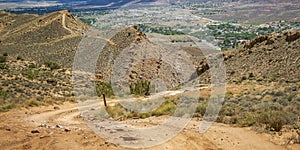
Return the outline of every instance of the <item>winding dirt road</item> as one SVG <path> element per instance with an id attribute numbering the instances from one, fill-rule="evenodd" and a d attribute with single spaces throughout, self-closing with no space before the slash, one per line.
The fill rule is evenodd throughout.
<path id="1" fill-rule="evenodd" d="M 64 105 L 53 107 L 53 106 L 33 108 L 29 110 L 16 110 L 0 114 L 1 123 L 0 124 L 0 145 L 1 149 L 102 149 L 126 149 L 112 143 L 107 142 L 102 138 L 97 135 L 90 129 L 87 126 L 81 117 L 77 108 L 77 104 L 73 103 L 65 103 Z M 238 149 L 249 150 L 263 150 L 270 149 L 274 150 L 293 149 L 299 149 L 300 145 L 288 145 L 282 146 L 276 145 L 269 141 L 268 136 L 264 134 L 255 132 L 247 128 L 238 128 L 232 127 L 222 124 L 215 124 L 205 133 L 201 135 L 198 131 L 199 120 L 193 119 L 176 137 L 165 143 L 148 149 L 184 149 L 189 150 L 194 149 L 196 150 L 217 149 L 240 150 Z M 124 120 L 123 123 L 140 126 L 152 126 L 166 119 L 167 115 L 160 117 L 152 117 L 145 119 L 134 119 Z"/>

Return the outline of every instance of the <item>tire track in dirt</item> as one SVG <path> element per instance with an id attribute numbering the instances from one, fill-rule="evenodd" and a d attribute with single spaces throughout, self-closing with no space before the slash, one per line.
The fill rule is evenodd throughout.
<path id="1" fill-rule="evenodd" d="M 261 133 L 257 133 L 247 128 L 236 128 L 221 124 L 216 124 L 211 127 L 206 133 L 200 134 L 197 129 L 199 121 L 193 119 L 189 125 L 180 133 L 175 137 L 169 141 L 161 145 L 156 146 L 148 149 L 187 149 L 201 149 L 229 149 L 227 150 L 251 149 L 264 150 L 262 149 L 283 150 L 287 147 L 276 145 L 271 142 Z M 84 120 L 78 118 L 79 114 L 77 109 L 77 105 L 73 104 L 73 105 L 57 110 L 42 112 L 41 113 L 32 115 L 29 120 L 33 120 L 37 124 L 45 122 L 53 125 L 60 124 L 69 128 L 81 128 L 84 130 L 90 130 L 85 124 Z M 128 119 L 126 122 L 136 123 L 139 120 L 133 119 Z M 88 110 L 97 104 L 89 104 L 85 106 Z M 167 118 L 165 117 L 153 117 L 152 119 L 162 120 Z M 153 126 L 153 122 L 150 124 L 149 122 L 149 126 Z M 124 148 L 118 147 L 122 149 Z"/>

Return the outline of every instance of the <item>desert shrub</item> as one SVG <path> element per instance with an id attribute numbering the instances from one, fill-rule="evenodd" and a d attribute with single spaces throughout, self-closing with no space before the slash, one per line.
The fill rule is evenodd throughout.
<path id="1" fill-rule="evenodd" d="M 34 64 L 29 64 L 29 66 L 28 67 L 32 69 L 32 68 L 36 68 L 37 66 Z"/>
<path id="2" fill-rule="evenodd" d="M 8 98 L 9 94 L 7 91 L 0 91 L 1 97 L 5 99 L 6 98 Z"/>
<path id="3" fill-rule="evenodd" d="M 195 113 L 199 113 L 202 117 L 205 113 L 206 111 L 206 109 L 208 105 L 209 104 L 201 102 L 197 104 L 196 111 Z"/>
<path id="4" fill-rule="evenodd" d="M 8 69 L 9 68 L 7 64 L 5 63 L 0 63 L 0 69 Z"/>
<path id="5" fill-rule="evenodd" d="M 1 107 L 0 108 L 0 112 L 6 112 L 16 107 L 16 105 L 14 104 L 7 104 Z"/>
<path id="6" fill-rule="evenodd" d="M 114 106 L 108 106 L 107 105 L 106 110 L 111 117 L 116 118 L 123 116 L 126 114 L 126 111 L 123 106 L 119 103 L 118 103 Z"/>
<path id="7" fill-rule="evenodd" d="M 39 105 L 43 104 L 35 99 L 29 99 L 31 100 L 26 100 L 24 103 L 26 108 L 27 107 L 32 107 L 41 106 Z"/>
<path id="8" fill-rule="evenodd" d="M 254 78 L 255 77 L 253 73 L 251 71 L 249 74 L 249 78 Z"/>
<path id="9" fill-rule="evenodd" d="M 5 56 L 0 56 L 0 63 L 3 63 L 7 61 L 7 57 Z"/>
<path id="10" fill-rule="evenodd" d="M 242 82 L 245 80 L 247 80 L 247 77 L 246 76 L 242 76 L 240 80 Z"/>
<path id="11" fill-rule="evenodd" d="M 239 116 L 237 120 L 237 124 L 241 127 L 245 127 L 254 125 L 255 124 L 257 120 L 257 116 L 256 113 L 241 113 L 243 114 L 239 114 Z"/>
<path id="12" fill-rule="evenodd" d="M 54 77 L 53 73 L 49 71 L 45 71 L 41 73 L 41 77 L 47 78 L 52 77 Z"/>
<path id="13" fill-rule="evenodd" d="M 37 70 L 27 70 L 25 73 L 26 76 L 30 79 L 34 79 L 39 75 L 39 71 Z"/>
<path id="14" fill-rule="evenodd" d="M 141 120 L 142 119 L 145 119 L 151 116 L 152 115 L 148 113 L 144 113 L 140 115 Z"/>
<path id="15" fill-rule="evenodd" d="M 141 80 L 134 83 L 131 83 L 130 86 L 130 90 L 131 94 L 139 95 L 141 96 L 150 95 L 150 81 L 145 80 Z"/>
<path id="16" fill-rule="evenodd" d="M 278 111 L 271 110 L 263 112 L 259 115 L 258 116 L 257 120 L 259 124 L 264 124 L 266 129 L 269 130 L 273 130 L 277 132 L 279 132 L 286 123 L 287 125 L 287 121 L 286 116 L 288 115 L 284 112 L 282 111 Z"/>
<path id="17" fill-rule="evenodd" d="M 18 87 L 16 89 L 15 87 L 15 92 L 20 93 L 24 93 L 24 90 Z"/>
<path id="18" fill-rule="evenodd" d="M 22 56 L 17 56 L 17 60 L 23 60 Z"/>
<path id="19" fill-rule="evenodd" d="M 51 70 L 60 69 L 61 67 L 59 64 L 54 62 L 48 61 L 49 62 L 45 62 L 44 65 L 45 65 L 51 69 Z"/>
<path id="20" fill-rule="evenodd" d="M 173 102 L 167 101 L 165 103 L 160 106 L 162 107 L 160 107 L 156 110 L 153 112 L 152 111 L 152 115 L 157 116 L 165 115 L 169 115 L 173 114 L 176 108 L 176 106 Z"/>

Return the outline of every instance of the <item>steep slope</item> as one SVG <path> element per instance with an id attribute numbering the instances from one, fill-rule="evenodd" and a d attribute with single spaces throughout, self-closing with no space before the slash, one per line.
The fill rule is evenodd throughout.
<path id="1" fill-rule="evenodd" d="M 0 48 L 1 53 L 8 53 L 9 55 L 17 57 L 18 56 L 28 60 L 34 60 L 40 63 L 48 61 L 54 61 L 59 63 L 67 67 L 71 67 L 72 59 L 75 53 L 77 46 L 88 26 L 79 20 L 74 17 L 66 10 L 63 11 L 50 13 L 42 16 L 25 14 L 19 15 L 2 12 L 0 14 Z"/>
<path id="2" fill-rule="evenodd" d="M 149 40 L 148 37 L 135 26 L 132 27 L 124 28 L 110 39 L 104 47 L 99 56 L 97 64 L 97 68 L 96 72 L 100 75 L 102 79 L 108 82 L 113 79 L 112 75 L 115 75 L 118 79 L 122 78 L 126 82 L 134 82 L 138 80 L 146 80 L 150 81 L 154 79 L 160 78 L 166 82 L 167 87 L 173 87 L 178 86 L 180 82 L 178 78 L 178 72 L 171 66 L 165 62 L 162 61 L 161 58 L 164 54 L 168 52 L 167 50 Z M 123 76 L 121 74 L 127 71 L 127 74 Z M 176 58 L 176 56 L 173 57 Z"/>
<path id="3" fill-rule="evenodd" d="M 242 82 L 243 80 L 270 81 L 296 82 L 300 81 L 300 39 L 300 30 L 296 31 L 288 31 L 278 35 L 273 34 L 266 36 L 261 36 L 254 39 L 234 50 L 223 53 L 225 61 L 227 73 L 227 81 L 234 82 Z M 206 82 L 209 81 L 209 72 L 207 67 L 201 75 L 202 81 Z M 202 66 L 198 68 L 205 68 L 206 64 L 205 61 L 201 61 Z"/>

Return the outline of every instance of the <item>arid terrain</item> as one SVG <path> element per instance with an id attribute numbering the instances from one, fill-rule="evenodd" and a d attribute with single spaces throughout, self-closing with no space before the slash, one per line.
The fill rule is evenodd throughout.
<path id="1" fill-rule="evenodd" d="M 135 129 L 153 127 L 161 124 L 173 115 L 178 118 L 187 116 L 189 111 L 184 109 L 175 116 L 177 108 L 183 98 L 191 101 L 183 101 L 187 105 L 191 105 L 192 98 L 197 100 L 192 107 L 196 110 L 190 115 L 191 120 L 184 129 L 173 138 L 162 144 L 151 147 L 145 147 L 141 149 L 151 149 L 174 150 L 178 149 L 229 150 L 263 150 L 267 149 L 278 150 L 300 150 L 300 30 L 293 30 L 257 37 L 242 44 L 237 48 L 226 51 L 215 50 L 205 57 L 202 52 L 208 51 L 196 46 L 189 36 L 152 33 L 144 33 L 136 26 L 125 27 L 111 36 L 99 34 L 111 32 L 93 32 L 92 28 L 74 16 L 67 10 L 42 15 L 24 14 L 15 14 L 0 11 L 0 145 L 1 149 L 121 149 L 131 149 L 117 144 L 100 136 L 86 124 L 95 120 L 100 122 L 113 121 L 131 126 Z M 151 100 L 159 96 L 158 100 L 165 100 L 160 106 L 148 112 L 140 112 L 121 105 L 120 98 L 123 91 L 114 87 L 123 86 L 117 83 L 128 82 L 127 87 L 131 97 L 129 101 L 135 98 L 140 102 L 145 102 L 146 106 L 152 107 Z M 79 64 L 88 64 L 95 52 L 100 52 L 99 57 L 95 64 L 95 74 L 79 67 L 73 62 L 77 52 L 83 50 L 81 43 L 85 39 L 87 48 L 99 46 L 100 41 L 104 43 L 102 49 L 98 48 L 85 54 Z M 211 73 L 211 69 L 219 65 L 218 62 L 208 62 L 209 58 L 221 58 L 224 62 L 224 69 L 226 82 L 219 84 L 226 86 L 226 91 L 213 95 L 212 90 L 219 85 L 209 84 L 214 77 Z M 218 115 L 212 126 L 204 133 L 199 133 L 199 123 L 205 119 L 208 108 L 218 111 Z M 118 137 L 115 139 L 135 146 L 141 140 L 132 135 Z M 106 97 L 107 106 L 102 107 L 110 117 L 97 119 L 97 115 L 101 115 L 102 111 L 97 112 L 99 105 L 104 106 L 103 101 Z M 209 106 L 210 98 L 217 101 L 224 93 L 224 99 L 221 103 L 220 112 L 215 105 Z M 113 129 L 101 126 L 100 128 L 112 134 L 119 132 L 126 132 L 123 128 Z M 261 11 L 261 6 L 253 5 L 250 1 L 247 5 L 247 12 L 253 9 Z M 241 9 L 239 5 L 235 6 L 223 5 L 234 12 Z M 83 103 L 97 96 L 96 103 Z M 267 11 L 274 12 L 273 7 L 276 4 L 271 4 Z M 148 140 L 160 142 L 160 137 Z M 192 87 L 186 87 L 185 83 L 193 83 Z M 163 83 L 165 87 L 152 87 Z M 88 111 L 92 115 L 87 117 L 84 111 Z M 291 16 L 290 20 L 298 20 L 299 18 Z M 275 12 L 282 10 L 284 5 Z M 189 63 L 192 67 L 182 64 Z M 290 0 L 287 5 L 294 3 Z M 247 17 L 257 14 L 255 12 Z M 177 65 L 171 63 L 176 61 Z M 89 31 L 93 33 L 86 34 Z M 91 90 L 90 86 L 95 88 Z"/>
<path id="2" fill-rule="evenodd" d="M 15 110 L 5 113 L 1 113 L 0 117 L 1 121 L 0 126 L 1 147 L 4 149 L 108 149 L 124 149 L 123 147 L 107 142 L 88 128 L 78 112 L 76 104 L 67 102 L 62 105 L 54 106 L 45 106 L 28 109 Z M 166 143 L 148 149 L 178 149 L 180 146 L 180 149 L 225 149 L 223 150 L 240 149 L 267 149 L 282 150 L 286 149 L 295 150 L 300 148 L 300 145 L 284 145 L 286 133 L 278 133 L 271 135 L 264 133 L 259 133 L 247 128 L 232 127 L 224 124 L 216 123 L 204 134 L 200 134 L 198 131 L 199 119 L 195 118 L 188 125 L 184 130 L 171 140 Z M 163 120 L 168 116 L 163 116 L 159 117 L 151 117 L 143 120 L 137 119 L 131 119 L 124 121 L 128 124 L 132 124 L 138 126 L 147 126 L 155 124 L 161 120 Z"/>

